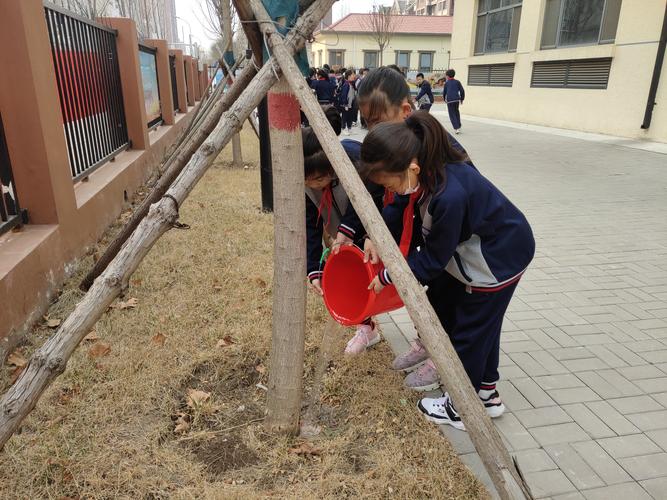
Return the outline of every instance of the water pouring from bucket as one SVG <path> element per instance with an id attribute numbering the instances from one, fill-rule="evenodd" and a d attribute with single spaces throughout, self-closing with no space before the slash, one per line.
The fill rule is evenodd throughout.
<path id="1" fill-rule="evenodd" d="M 331 315 L 336 321 L 345 326 L 359 325 L 372 316 L 395 310 L 403 306 L 403 302 L 399 296 L 394 285 L 387 286 L 378 294 L 368 288 L 369 284 L 382 268 L 382 264 L 373 264 L 369 262 L 364 262 L 364 252 L 356 246 L 343 246 L 336 255 L 331 255 L 325 265 L 322 280 L 322 287 L 324 294 L 324 302 Z"/>

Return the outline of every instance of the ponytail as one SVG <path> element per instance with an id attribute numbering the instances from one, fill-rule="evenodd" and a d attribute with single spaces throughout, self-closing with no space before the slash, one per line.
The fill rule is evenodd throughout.
<path id="1" fill-rule="evenodd" d="M 361 151 L 361 159 L 364 173 L 368 176 L 381 172 L 400 175 L 405 173 L 414 158 L 420 166 L 420 182 L 428 193 L 433 193 L 439 185 L 443 185 L 446 179 L 444 166 L 448 163 L 466 160 L 465 155 L 455 149 L 450 145 L 446 131 L 435 117 L 426 111 L 414 111 L 403 123 L 382 123 L 369 132 L 364 141 Z"/>

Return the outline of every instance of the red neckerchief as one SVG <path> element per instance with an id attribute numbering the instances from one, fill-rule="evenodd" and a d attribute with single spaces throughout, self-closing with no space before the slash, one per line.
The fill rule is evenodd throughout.
<path id="1" fill-rule="evenodd" d="M 403 213 L 403 228 L 399 248 L 404 257 L 407 257 L 409 251 L 413 233 L 414 213 L 415 205 L 423 193 L 423 188 L 419 188 L 417 192 L 411 194 L 409 200 L 408 204 Z"/>
<path id="2" fill-rule="evenodd" d="M 324 225 L 325 231 L 328 227 L 331 219 L 331 215 L 333 203 L 333 197 L 332 193 L 331 184 L 330 184 L 323 188 L 322 192 L 322 196 L 318 208 L 318 217 L 317 221 L 319 222 L 323 210 L 327 209 L 327 220 Z"/>
<path id="3" fill-rule="evenodd" d="M 394 192 L 389 190 L 385 187 L 385 192 L 383 200 L 383 207 L 386 207 L 394 202 Z"/>

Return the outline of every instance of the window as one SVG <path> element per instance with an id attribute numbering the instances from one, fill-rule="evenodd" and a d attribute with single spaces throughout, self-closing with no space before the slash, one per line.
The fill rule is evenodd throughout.
<path id="1" fill-rule="evenodd" d="M 468 85 L 473 86 L 494 86 L 511 87 L 513 83 L 514 63 L 509 64 L 477 65 L 468 66 Z"/>
<path id="2" fill-rule="evenodd" d="M 378 51 L 364 51 L 364 67 L 369 69 L 373 69 L 378 67 L 378 63 L 379 53 Z"/>
<path id="3" fill-rule="evenodd" d="M 404 71 L 410 70 L 410 51 L 396 51 L 396 60 L 395 64 Z"/>
<path id="4" fill-rule="evenodd" d="M 344 50 L 329 50 L 329 67 L 339 66 L 343 67 L 344 63 Z"/>
<path id="5" fill-rule="evenodd" d="M 547 0 L 541 44 L 541 49 L 565 46 L 611 43 L 615 40 L 621 5 L 621 0 Z"/>
<path id="6" fill-rule="evenodd" d="M 433 62 L 434 52 L 419 52 L 419 72 L 431 72 L 433 69 Z"/>
<path id="7" fill-rule="evenodd" d="M 522 0 L 478 0 L 477 26 L 475 38 L 475 55 L 498 52 L 510 52 L 516 50 L 520 23 Z"/>
<path id="8" fill-rule="evenodd" d="M 609 78 L 612 58 L 598 58 L 593 59 L 565 60 L 534 62 L 531 83 L 531 87 L 554 88 L 606 89 Z"/>

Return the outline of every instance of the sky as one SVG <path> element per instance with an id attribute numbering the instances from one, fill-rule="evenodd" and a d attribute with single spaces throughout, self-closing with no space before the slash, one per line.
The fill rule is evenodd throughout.
<path id="1" fill-rule="evenodd" d="M 208 32 L 202 22 L 203 15 L 200 7 L 205 0 L 175 0 L 178 19 L 177 18 L 179 36 L 188 43 L 190 32 L 192 33 L 193 43 L 197 43 L 203 46 L 207 51 L 213 43 L 215 38 L 212 34 Z M 392 5 L 394 0 L 339 0 L 334 4 L 333 11 L 333 22 L 350 13 L 355 12 L 369 12 L 374 4 Z"/>

